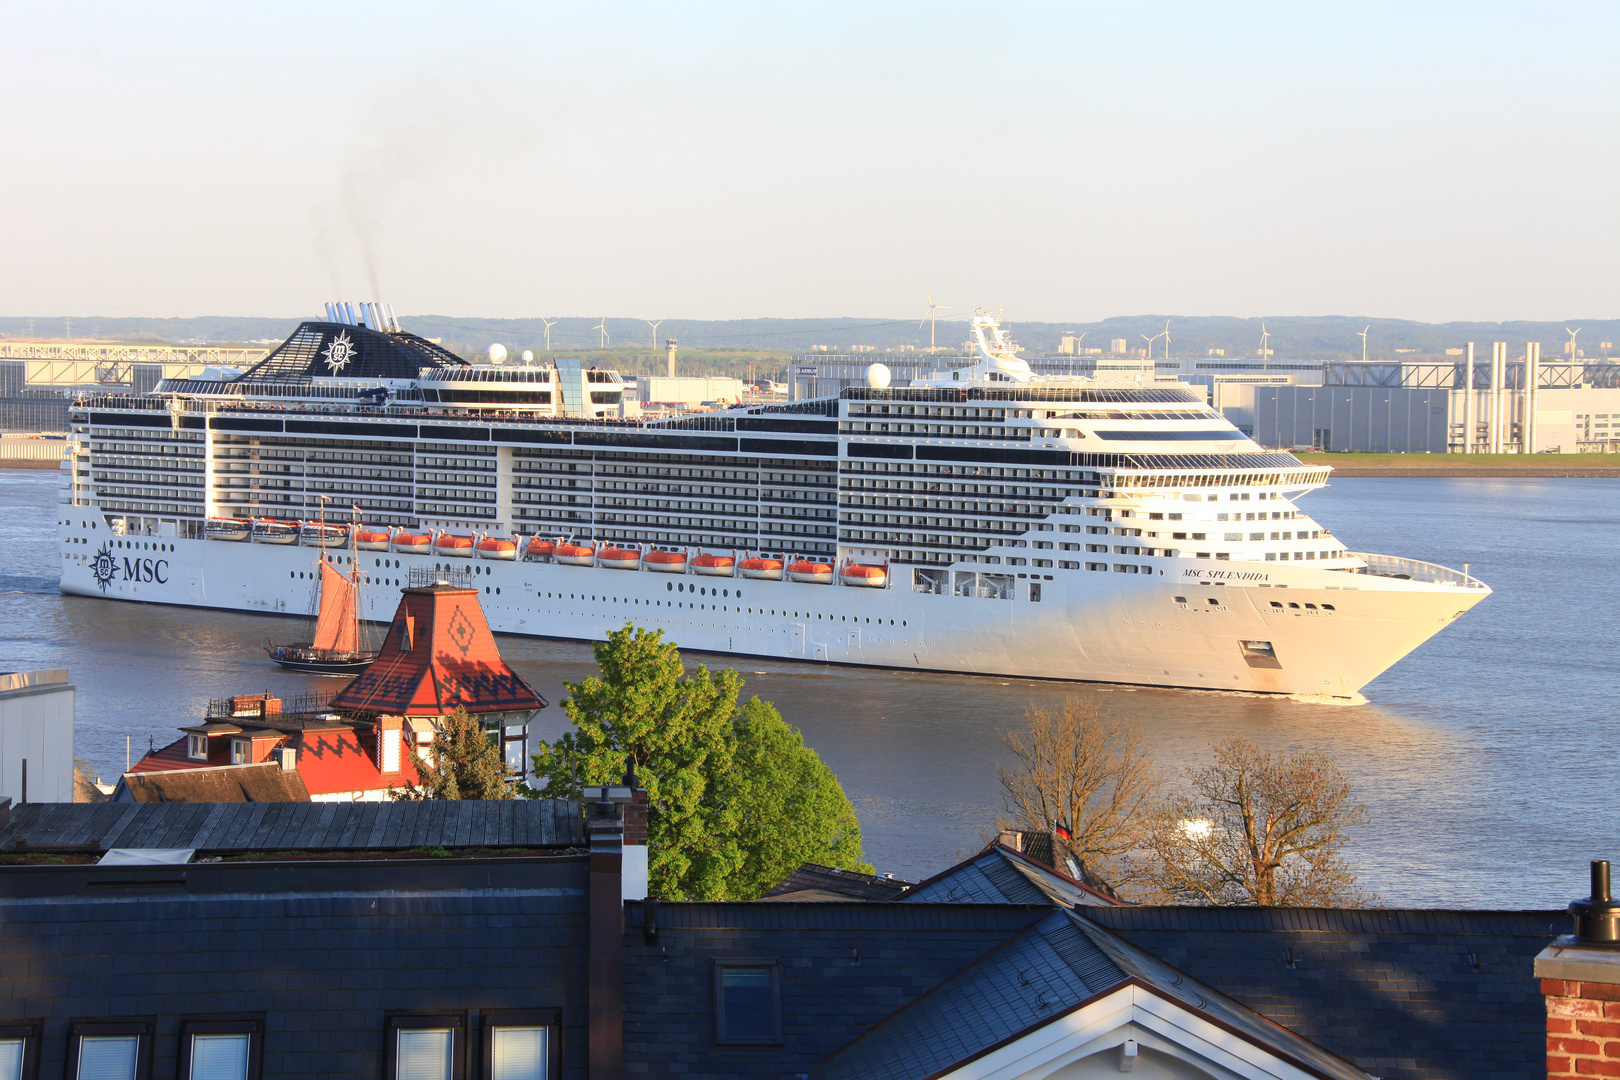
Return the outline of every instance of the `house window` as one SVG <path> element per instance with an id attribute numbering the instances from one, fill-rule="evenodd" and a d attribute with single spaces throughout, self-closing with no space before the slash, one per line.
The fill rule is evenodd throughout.
<path id="1" fill-rule="evenodd" d="M 458 1013 L 441 1014 L 398 1014 L 387 1017 L 385 1080 L 465 1080 L 465 1015 Z"/>
<path id="2" fill-rule="evenodd" d="M 251 743 L 246 740 L 231 740 L 231 764 L 244 764 L 251 763 L 252 758 L 251 751 Z"/>
<path id="3" fill-rule="evenodd" d="M 70 1026 L 68 1056 L 64 1076 L 79 1080 L 146 1080 L 150 1073 L 151 1024 L 145 1021 L 77 1023 Z"/>
<path id="4" fill-rule="evenodd" d="M 722 1044 L 780 1044 L 779 967 L 772 961 L 716 963 L 714 978 L 716 1041 Z"/>
<path id="5" fill-rule="evenodd" d="M 207 760 L 207 744 L 208 740 L 206 735 L 190 734 L 187 738 L 187 758 L 194 760 Z"/>
<path id="6" fill-rule="evenodd" d="M 37 1074 L 37 1061 L 40 1033 L 38 1024 L 0 1025 L 0 1080 L 24 1080 Z"/>
<path id="7" fill-rule="evenodd" d="M 204 1018 L 182 1020 L 180 1036 L 178 1077 L 182 1080 L 259 1080 L 263 1024 L 258 1018 Z"/>
<path id="8" fill-rule="evenodd" d="M 560 1075 L 560 1010 L 487 1011 L 482 1015 L 483 1035 L 483 1076 L 488 1080 L 543 1080 Z"/>

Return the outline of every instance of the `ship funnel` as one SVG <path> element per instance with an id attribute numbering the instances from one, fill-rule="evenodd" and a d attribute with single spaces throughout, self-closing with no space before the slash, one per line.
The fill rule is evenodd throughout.
<path id="1" fill-rule="evenodd" d="M 331 322 L 337 322 L 338 320 L 336 315 L 335 306 L 332 302 L 325 302 L 326 321 Z"/>
<path id="2" fill-rule="evenodd" d="M 399 332 L 400 328 L 391 303 L 386 303 L 383 305 L 386 309 L 388 329 L 393 332 Z"/>
<path id="3" fill-rule="evenodd" d="M 349 326 L 358 325 L 355 309 L 352 303 L 346 301 L 342 303 L 342 307 L 346 315 L 345 321 Z"/>

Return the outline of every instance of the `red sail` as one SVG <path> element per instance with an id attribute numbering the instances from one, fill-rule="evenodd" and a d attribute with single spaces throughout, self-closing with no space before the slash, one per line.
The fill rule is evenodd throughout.
<path id="1" fill-rule="evenodd" d="M 358 631 L 355 588 L 353 583 L 329 563 L 323 561 L 321 566 L 320 603 L 317 623 L 312 648 L 343 653 L 355 652 L 358 646 Z"/>

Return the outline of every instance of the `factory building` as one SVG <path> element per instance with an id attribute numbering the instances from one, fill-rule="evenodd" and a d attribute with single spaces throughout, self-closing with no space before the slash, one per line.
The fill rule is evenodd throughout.
<path id="1" fill-rule="evenodd" d="M 1270 447 L 1307 447 L 1331 451 L 1463 453 L 1620 453 L 1620 364 L 1604 360 L 1542 363 L 1533 343 L 1519 359 L 1508 360 L 1506 343 L 1495 343 L 1489 360 L 1476 356 L 1471 344 L 1456 361 L 1357 362 L 1325 364 L 1323 386 L 1259 387 L 1255 392 L 1253 438 Z"/>

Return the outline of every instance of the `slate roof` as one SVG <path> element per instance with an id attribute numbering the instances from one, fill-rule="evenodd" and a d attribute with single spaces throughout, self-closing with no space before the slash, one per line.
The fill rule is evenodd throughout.
<path id="1" fill-rule="evenodd" d="M 477 1054 L 481 1010 L 560 1009 L 563 1080 L 586 1080 L 587 979 L 585 965 L 587 857 L 504 859 L 497 875 L 483 859 L 458 862 L 215 864 L 162 867 L 8 867 L 0 879 L 0 922 L 5 928 L 0 969 L 0 1022 L 43 1019 L 40 1077 L 62 1077 L 71 1018 L 149 1017 L 154 1023 L 152 1077 L 175 1077 L 180 1018 L 256 1013 L 264 1018 L 263 1076 L 371 1080 L 384 1076 L 385 1015 L 391 1011 L 456 1010 L 468 1018 L 473 1052 Z M 171 884 L 183 876 L 181 888 L 139 889 L 106 887 L 140 878 Z"/>
<path id="2" fill-rule="evenodd" d="M 123 788 L 136 803 L 231 803 L 310 802 L 310 793 L 298 771 L 285 771 L 276 762 L 195 768 L 163 772 L 151 771 L 125 773 L 122 779 Z"/>
<path id="3" fill-rule="evenodd" d="M 548 703 L 503 661 L 481 608 L 476 590 L 439 585 L 405 589 L 376 661 L 331 699 L 331 708 L 411 716 L 438 716 L 463 706 L 471 713 L 544 709 Z"/>
<path id="4" fill-rule="evenodd" d="M 880 901 L 892 899 L 905 890 L 911 883 L 876 875 L 806 863 L 760 899 L 769 901 L 820 901 L 859 900 Z"/>
<path id="5" fill-rule="evenodd" d="M 626 1075 L 681 1076 L 688 1078 L 791 1077 L 809 1073 L 815 1064 L 889 1015 L 1052 911 L 1049 906 L 847 903 L 687 903 L 659 904 L 657 944 L 648 944 L 643 936 L 645 904 L 629 903 L 624 948 L 624 1040 Z M 781 1046 L 716 1046 L 712 985 L 716 961 L 744 958 L 779 963 L 783 1041 Z"/>
<path id="6" fill-rule="evenodd" d="M 12 807 L 9 819 L 0 829 L 0 850 L 95 846 L 101 850 L 113 848 L 193 848 L 202 853 L 291 850 L 401 850 L 431 845 L 453 848 L 486 847 L 583 847 L 583 826 L 577 803 L 570 800 L 512 800 L 330 803 L 29 804 Z"/>
<path id="7" fill-rule="evenodd" d="M 823 1061 L 810 1075 L 817 1080 L 909 1080 L 932 1076 L 975 1058 L 1009 1040 L 1042 1027 L 1089 1000 L 1138 982 L 1292 1063 L 1334 1080 L 1367 1080 L 1366 1072 L 1192 980 L 1071 910 L 1057 910 Z"/>
<path id="8" fill-rule="evenodd" d="M 423 368 L 466 367 L 468 363 L 442 347 L 415 335 L 402 332 L 385 333 L 360 326 L 316 321 L 303 322 L 284 343 L 232 382 L 242 383 L 275 382 L 307 382 L 310 378 L 331 377 L 415 380 Z"/>
<path id="9" fill-rule="evenodd" d="M 1085 910 L 1085 916 L 1181 970 L 1387 1080 L 1527 1080 L 1545 1077 L 1545 1003 L 1533 973 L 1533 957 L 1554 937 L 1569 930 L 1568 912 L 1432 910 L 1123 907 Z"/>
<path id="10" fill-rule="evenodd" d="M 898 902 L 1053 904 L 1064 907 L 1114 906 L 1117 901 L 1061 872 L 1000 844 L 993 844 L 980 854 L 910 888 L 896 898 Z"/>

